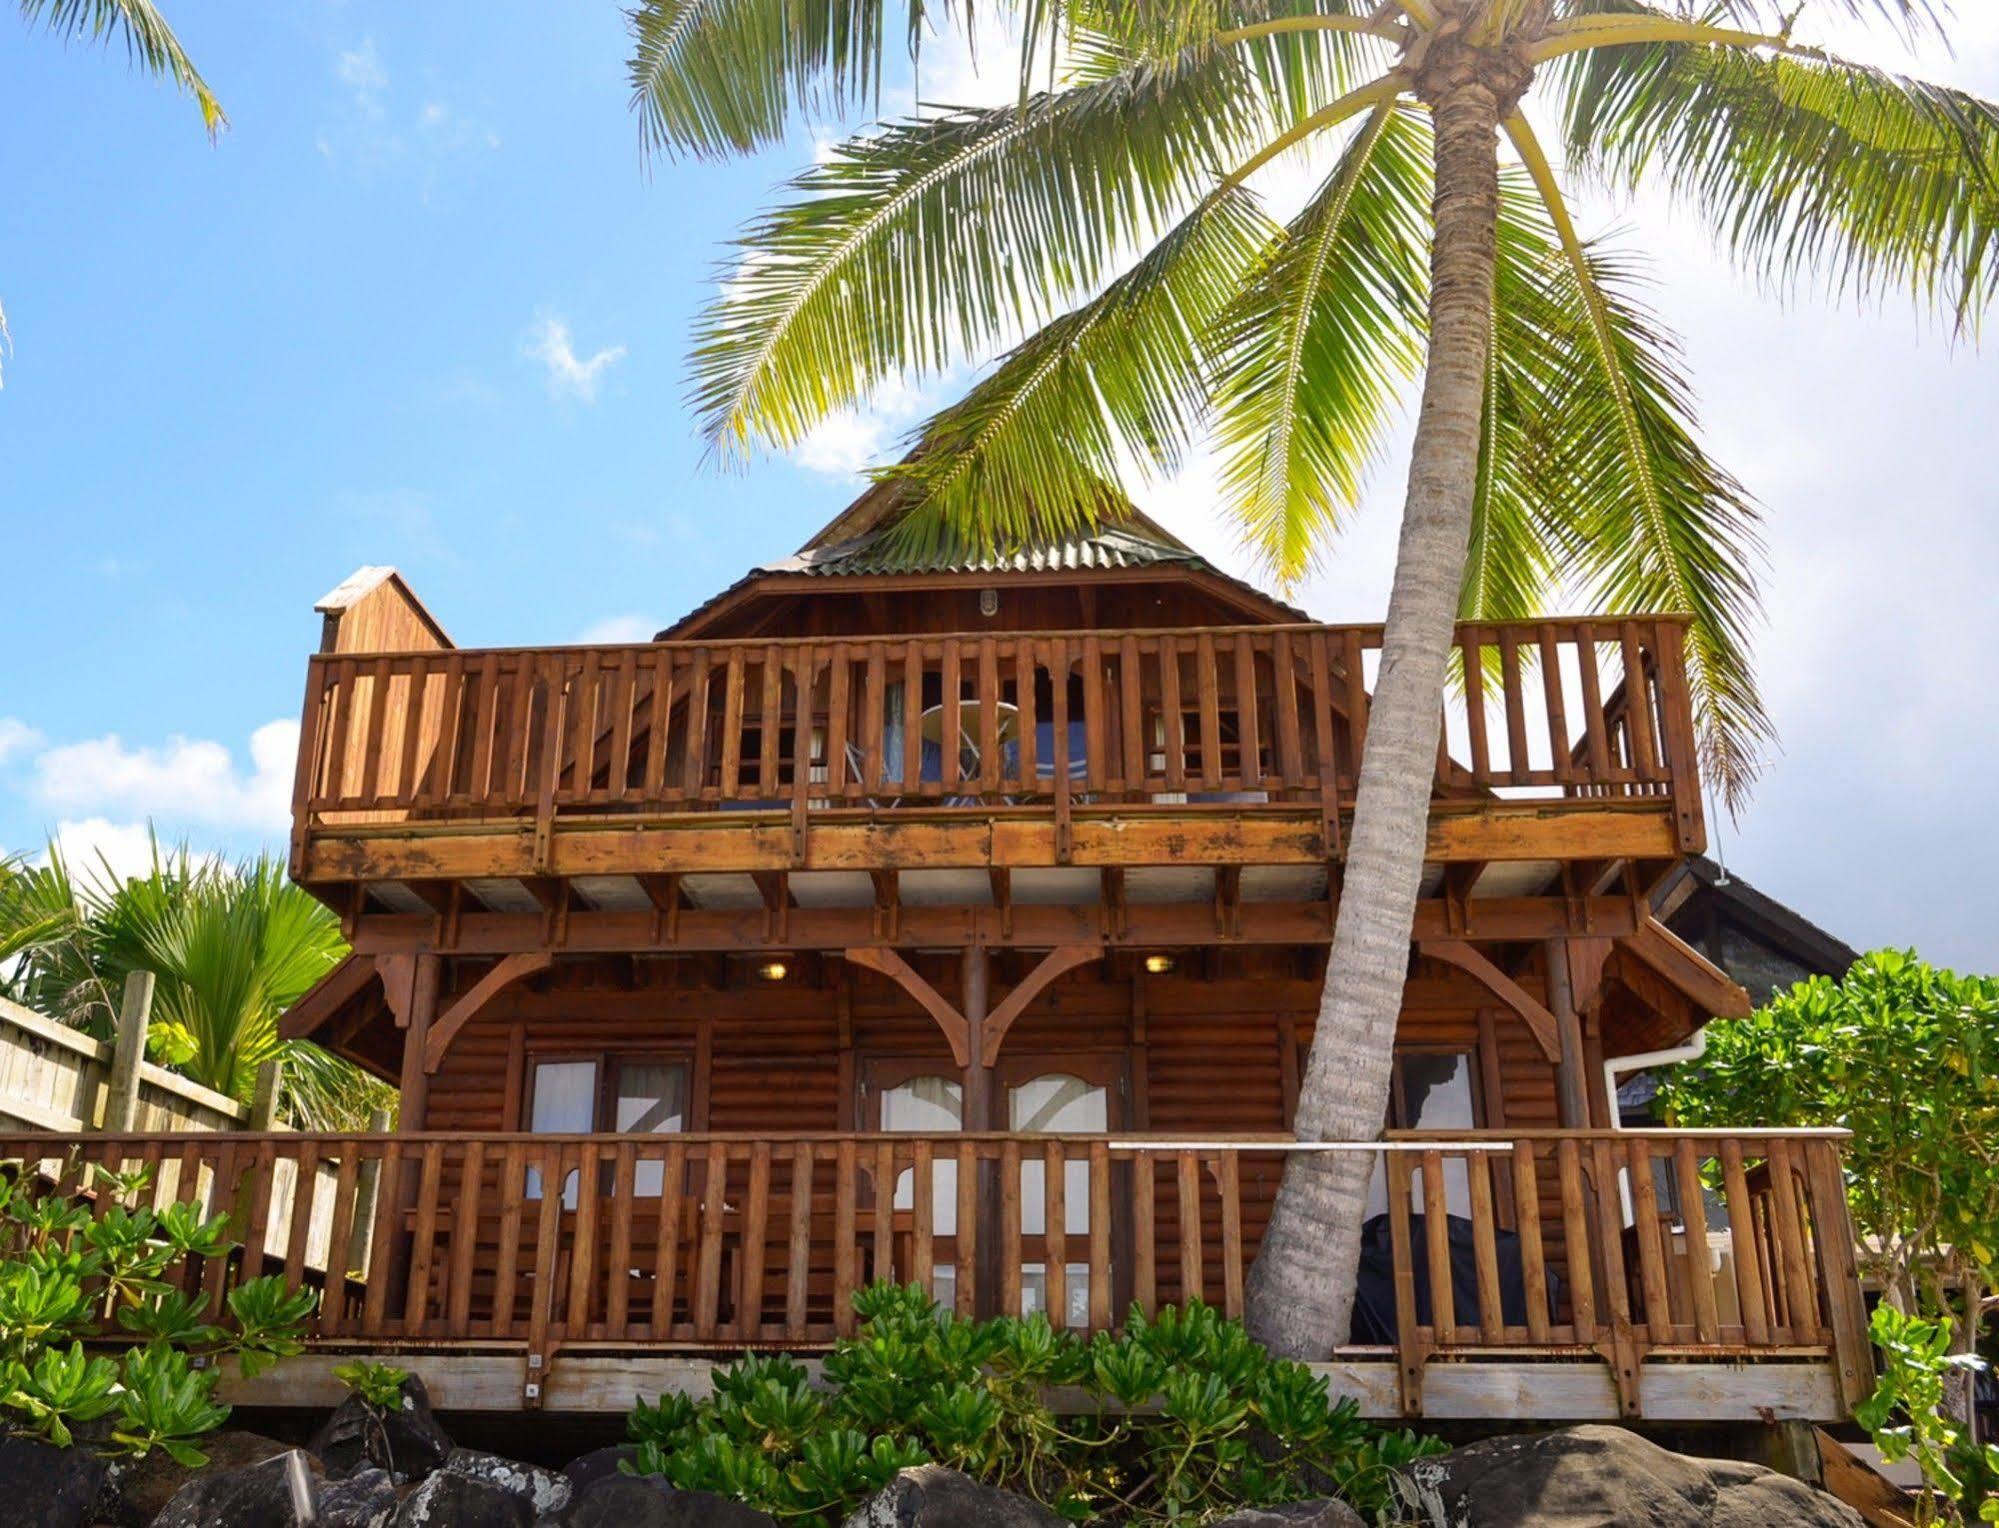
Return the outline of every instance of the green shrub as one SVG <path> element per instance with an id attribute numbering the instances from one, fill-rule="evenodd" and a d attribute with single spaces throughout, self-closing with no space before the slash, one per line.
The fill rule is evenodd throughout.
<path id="1" fill-rule="evenodd" d="M 393 1411 L 400 1408 L 403 1388 L 410 1372 L 391 1364 L 361 1360 L 336 1366 L 333 1371 L 334 1377 L 371 1409 L 379 1413 Z"/>
<path id="2" fill-rule="evenodd" d="M 1967 1439 L 1963 1426 L 1945 1408 L 1947 1378 L 1953 1370 L 1978 1370 L 1983 1361 L 1972 1355 L 1950 1353 L 1952 1331 L 1949 1323 L 1905 1314 L 1884 1304 L 1874 1311 L 1869 1331 L 1881 1355 L 1882 1367 L 1875 1391 L 1856 1411 L 1856 1418 L 1868 1431 L 1889 1463 L 1914 1457 L 1931 1494 L 1918 1496 L 1918 1523 L 1935 1522 L 1939 1507 L 1949 1521 L 1999 1523 L 1999 1445 L 1977 1445 Z"/>
<path id="3" fill-rule="evenodd" d="M 1226 1508 L 1338 1494 L 1370 1516 L 1389 1511 L 1394 1473 L 1441 1446 L 1406 1431 L 1385 1431 L 1363 1423 L 1352 1400 L 1331 1401 L 1324 1382 L 1298 1363 L 1271 1359 L 1241 1328 L 1198 1300 L 1150 1319 L 1134 1306 L 1123 1333 L 1086 1340 L 1052 1328 L 1044 1316 L 962 1321 L 915 1286 L 878 1284 L 855 1295 L 859 1327 L 827 1356 L 820 1388 L 791 1357 L 755 1355 L 715 1370 L 712 1397 L 697 1402 L 676 1394 L 637 1404 L 627 1422 L 639 1455 L 627 1468 L 745 1502 L 800 1525 L 835 1524 L 904 1468 L 931 1461 L 1037 1499 L 1072 1521 L 1192 1522 Z M 1058 1415 L 1047 1402 L 1056 1387 L 1081 1394 L 1082 1403 Z"/>
<path id="4" fill-rule="evenodd" d="M 227 1236 L 227 1215 L 205 1218 L 194 1203 L 175 1203 L 156 1213 L 115 1203 L 95 1217 L 89 1206 L 59 1195 L 29 1193 L 15 1180 L 0 1177 L 0 1418 L 67 1448 L 76 1425 L 111 1418 L 107 1451 L 141 1456 L 158 1447 L 187 1468 L 206 1462 L 192 1440 L 222 1425 L 230 1409 L 212 1400 L 217 1371 L 192 1359 L 234 1352 L 245 1375 L 301 1350 L 298 1334 L 318 1298 L 310 1291 L 290 1291 L 276 1276 L 246 1280 L 228 1295 L 228 1325 L 211 1324 L 206 1300 L 171 1287 L 161 1276 L 183 1256 L 224 1257 L 235 1245 Z M 141 1197 L 150 1184 L 150 1173 L 117 1174 L 92 1168 L 93 1186 L 110 1201 Z M 139 1343 L 114 1358 L 87 1345 L 120 1333 Z"/>

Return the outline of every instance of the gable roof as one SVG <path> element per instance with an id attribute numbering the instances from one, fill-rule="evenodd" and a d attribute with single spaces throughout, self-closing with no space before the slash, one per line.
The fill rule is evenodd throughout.
<path id="1" fill-rule="evenodd" d="M 1842 976 L 1860 956 L 1851 946 L 1731 872 L 1725 872 L 1713 858 L 1702 855 L 1685 858 L 1671 871 L 1652 894 L 1656 917 L 1671 921 L 1695 896 L 1713 900 L 1722 916 L 1747 929 L 1803 968 L 1834 977 Z"/>
<path id="2" fill-rule="evenodd" d="M 1218 580 L 1282 620 L 1309 621 L 1311 616 L 1211 563 L 1121 494 L 1107 490 L 1102 515 L 1094 527 L 1084 526 L 1063 534 L 1038 534 L 1012 549 L 977 546 L 949 532 L 926 547 L 901 541 L 892 533 L 905 515 L 894 483 L 875 483 L 805 542 L 791 557 L 758 566 L 654 636 L 663 642 L 762 579 L 784 577 L 938 576 L 1079 573 L 1176 568 Z"/>

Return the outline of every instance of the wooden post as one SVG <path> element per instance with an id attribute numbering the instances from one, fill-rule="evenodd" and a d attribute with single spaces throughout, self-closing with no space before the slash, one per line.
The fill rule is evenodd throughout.
<path id="1" fill-rule="evenodd" d="M 436 1015 L 441 981 L 441 958 L 433 953 L 416 956 L 406 1007 L 397 1015 L 403 1026 L 403 1049 L 397 1134 L 422 1132 L 426 1125 L 429 1075 L 423 1063 L 432 1021 Z M 387 1309 L 402 1309 L 406 1292 L 412 1239 L 405 1228 L 417 1201 L 420 1177 L 420 1153 L 413 1149 L 404 1159 L 394 1190 L 398 1232 L 387 1251 L 390 1266 L 380 1272 L 387 1280 Z"/>
<path id="2" fill-rule="evenodd" d="M 1559 1053 L 1557 1076 L 1559 1119 L 1563 1128 L 1582 1129 L 1590 1125 L 1583 1032 L 1575 1007 L 1566 941 L 1552 938 L 1543 945 L 1550 1010 L 1556 1018 Z"/>
<path id="3" fill-rule="evenodd" d="M 257 1070 L 253 1096 L 245 1126 L 246 1130 L 253 1132 L 270 1132 L 276 1128 L 282 1077 L 282 1061 L 274 1058 L 261 1064 Z"/>
<path id="4" fill-rule="evenodd" d="M 990 994 L 990 953 L 983 944 L 966 945 L 962 955 L 961 1008 L 966 1027 L 967 1056 L 962 1075 L 962 1128 L 970 1133 L 992 1129 L 991 1075 L 984 1059 L 985 1024 Z M 975 1213 L 980 1222 L 974 1233 L 976 1251 L 974 1267 L 958 1269 L 957 1277 L 975 1280 L 975 1313 L 984 1318 L 1000 1313 L 992 1298 L 998 1286 L 1000 1240 L 996 1217 L 999 1163 L 979 1159 L 976 1171 Z"/>
<path id="5" fill-rule="evenodd" d="M 400 1102 L 397 1126 L 398 1133 L 412 1133 L 425 1129 L 429 1078 L 423 1062 L 431 1024 L 436 1014 L 441 978 L 441 958 L 433 954 L 417 956 L 406 1009 L 397 1015 L 405 1033 L 400 1078 Z"/>
<path id="6" fill-rule="evenodd" d="M 134 971 L 128 974 L 124 985 L 111 1070 L 104 1103 L 101 1129 L 107 1133 L 131 1132 L 137 1125 L 141 1064 L 144 1060 L 155 977 L 150 971 Z"/>
<path id="7" fill-rule="evenodd" d="M 356 1175 L 355 1200 L 347 1266 L 365 1275 L 369 1272 L 376 1207 L 379 1193 L 381 1165 L 379 1157 L 360 1161 Z M 371 1134 L 386 1134 L 391 1128 L 391 1115 L 387 1109 L 378 1109 L 371 1114 L 368 1129 Z"/>

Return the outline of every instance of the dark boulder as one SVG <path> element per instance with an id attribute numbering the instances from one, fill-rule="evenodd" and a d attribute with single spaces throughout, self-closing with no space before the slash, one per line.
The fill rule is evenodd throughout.
<path id="1" fill-rule="evenodd" d="M 28 1434 L 0 1434 L 0 1494 L 12 1515 L 7 1519 L 30 1528 L 80 1528 L 93 1520 L 93 1508 L 105 1486 L 107 1473 L 104 1461 L 86 1447 L 58 1448 Z"/>
<path id="2" fill-rule="evenodd" d="M 186 1482 L 153 1520 L 152 1528 L 289 1528 L 313 1521 L 320 1471 L 317 1460 L 300 1450 L 289 1450 L 259 1462 L 239 1468 L 199 1472 Z"/>
<path id="3" fill-rule="evenodd" d="M 638 1445 L 627 1443 L 597 1449 L 579 1456 L 565 1465 L 562 1473 L 569 1481 L 573 1492 L 579 1493 L 601 1479 L 621 1474 L 621 1464 L 637 1460 Z"/>
<path id="4" fill-rule="evenodd" d="M 572 1485 L 567 1475 L 493 1454 L 460 1448 L 452 1451 L 438 1472 L 465 1476 L 504 1493 L 522 1498 L 527 1503 L 531 1520 L 553 1513 L 567 1505 L 572 1493 Z"/>
<path id="5" fill-rule="evenodd" d="M 441 1469 L 432 1472 L 404 1499 L 394 1522 L 396 1528 L 531 1528 L 535 1515 L 526 1497 L 474 1476 Z"/>
<path id="6" fill-rule="evenodd" d="M 334 1479 L 344 1477 L 369 1464 L 387 1471 L 398 1484 L 424 1478 L 443 1463 L 452 1451 L 453 1443 L 433 1416 L 428 1392 L 421 1379 L 413 1375 L 404 1380 L 398 1406 L 380 1411 L 357 1395 L 349 1394 L 327 1419 L 307 1446 Z"/>
<path id="7" fill-rule="evenodd" d="M 1353 1508 L 1337 1500 L 1325 1499 L 1258 1508 L 1247 1508 L 1234 1513 L 1214 1524 L 1212 1528 L 1366 1528 L 1365 1522 Z"/>
<path id="8" fill-rule="evenodd" d="M 399 1504 L 396 1489 L 387 1472 L 369 1465 L 340 1480 L 327 1479 L 321 1482 L 317 1500 L 318 1515 L 312 1528 L 390 1528 L 396 1518 Z"/>
<path id="9" fill-rule="evenodd" d="M 678 1490 L 660 1476 L 645 1477 L 614 1473 L 600 1475 L 578 1486 L 567 1507 L 542 1519 L 537 1528 L 775 1528 L 774 1520 L 765 1513 L 708 1492 Z"/>
<path id="10" fill-rule="evenodd" d="M 195 1444 L 208 1459 L 199 1469 L 190 1469 L 174 1461 L 163 1449 L 155 1448 L 139 1459 L 115 1458 L 108 1461 L 109 1476 L 97 1507 L 97 1519 L 116 1528 L 147 1528 L 182 1487 L 199 1474 L 224 1473 L 258 1464 L 291 1450 L 292 1445 L 249 1431 L 226 1429 L 200 1437 Z"/>
<path id="11" fill-rule="evenodd" d="M 1065 1528 L 1064 1519 L 1031 1499 L 981 1484 L 959 1472 L 935 1465 L 925 1465 L 902 1471 L 895 1480 L 848 1519 L 845 1528 Z"/>
<path id="12" fill-rule="evenodd" d="M 1621 1427 L 1590 1425 L 1537 1435 L 1496 1437 L 1411 1466 L 1408 1476 L 1417 1518 L 1465 1528 L 1508 1528 L 1529 1522 L 1540 1528 L 1750 1528 L 1863 1528 L 1861 1519 L 1835 1500 L 1752 1465 L 1707 1461 L 1674 1454 Z"/>

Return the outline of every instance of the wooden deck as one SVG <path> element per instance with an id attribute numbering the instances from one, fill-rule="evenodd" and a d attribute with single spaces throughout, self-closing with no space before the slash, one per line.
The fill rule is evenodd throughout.
<path id="1" fill-rule="evenodd" d="M 681 904 L 659 877 L 732 871 L 771 875 L 912 869 L 1221 865 L 1314 866 L 1340 859 L 1355 792 L 1380 627 L 1294 625 L 1159 631 L 1038 632 L 322 655 L 310 660 L 295 801 L 292 873 L 346 913 L 500 911 L 471 883 L 508 881 L 535 905 L 569 908 L 578 881 L 636 877 L 664 913 Z M 1679 618 L 1646 617 L 1462 627 L 1458 639 L 1464 690 L 1450 703 L 1437 766 L 1429 859 L 1438 862 L 1671 860 L 1705 842 Z"/>
<path id="2" fill-rule="evenodd" d="M 964 1314 L 1043 1309 L 1058 1326 L 1110 1329 L 1132 1301 L 1149 1310 L 1194 1294 L 1237 1314 L 1260 1226 L 1245 1224 L 1246 1180 L 1279 1172 L 1289 1139 L 955 1134 L 554 1136 L 322 1135 L 0 1137 L 0 1161 L 37 1164 L 74 1186 L 80 1161 L 155 1169 L 154 1197 L 194 1195 L 231 1214 L 249 1252 L 169 1271 L 219 1307 L 234 1282 L 269 1271 L 325 1289 L 309 1338 L 314 1350 L 512 1361 L 518 1404 L 539 1405 L 552 1364 L 708 1355 L 764 1346 L 812 1352 L 852 1328 L 851 1291 L 874 1278 L 923 1283 Z M 1392 1279 L 1392 1344 L 1330 1353 L 1407 1415 L 1425 1414 L 1431 1381 L 1466 1405 L 1458 1363 L 1560 1368 L 1551 1384 L 1612 1397 L 1619 1415 L 1669 1415 L 1685 1404 L 1691 1366 L 1774 1365 L 1768 1394 L 1802 1415 L 1841 1416 L 1872 1381 L 1835 1132 L 1692 1133 L 1575 1130 L 1398 1137 L 1378 1147 Z M 1672 1206 L 1702 1204 L 1708 1225 L 1690 1229 Z M 1453 1287 L 1453 1243 L 1470 1285 Z"/>

